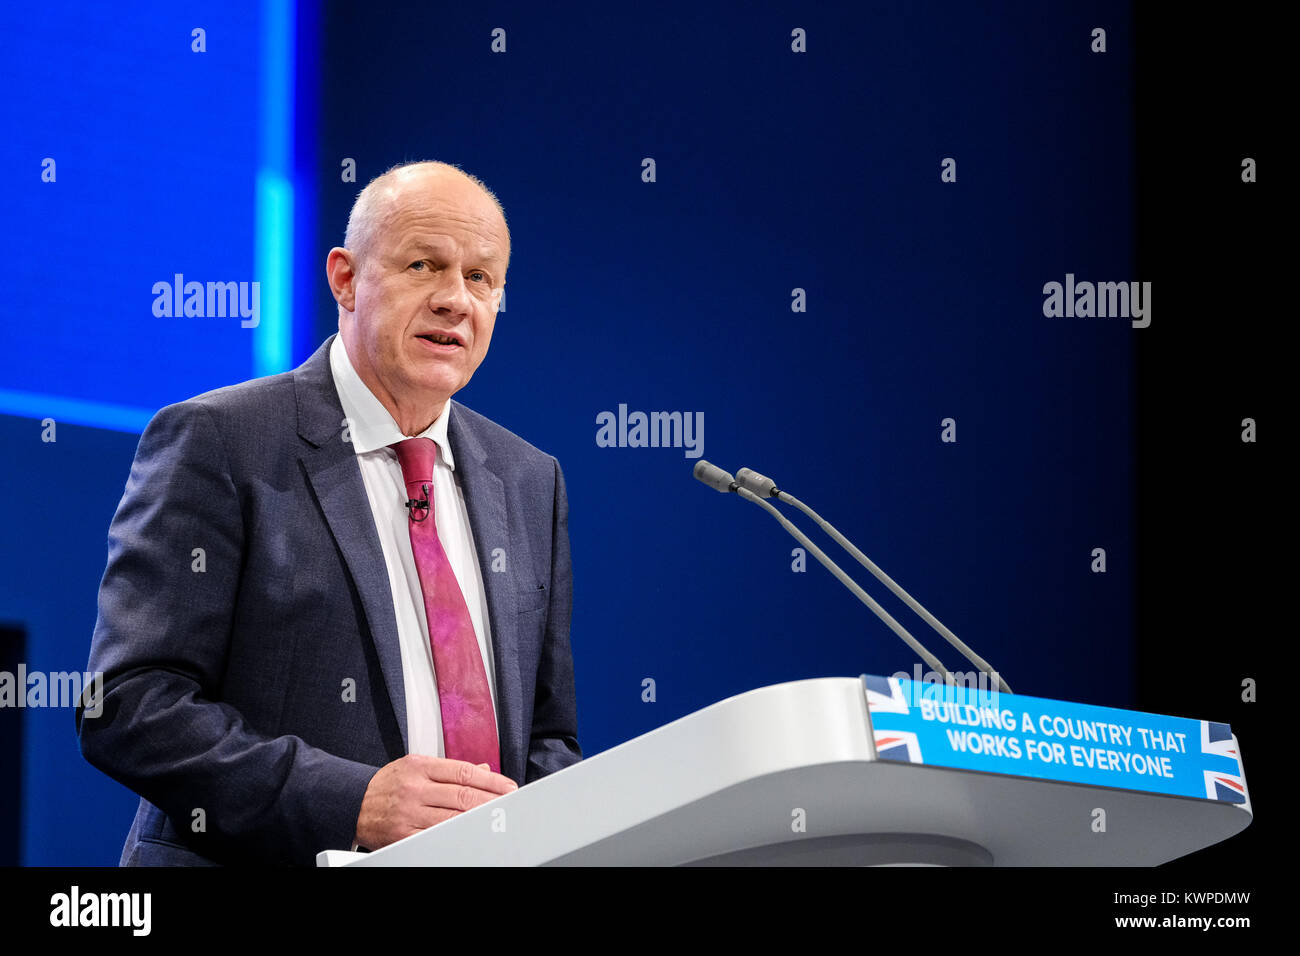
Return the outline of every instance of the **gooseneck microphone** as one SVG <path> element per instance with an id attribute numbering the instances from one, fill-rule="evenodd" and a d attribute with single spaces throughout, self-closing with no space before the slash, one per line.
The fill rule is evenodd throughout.
<path id="1" fill-rule="evenodd" d="M 725 493 L 737 491 L 737 479 L 729 473 L 705 460 L 701 459 L 693 468 L 693 474 L 698 480 L 720 492 Z"/>
<path id="2" fill-rule="evenodd" d="M 855 546 L 833 526 L 810 507 L 795 497 L 778 489 L 773 480 L 746 467 L 737 471 L 735 479 L 738 486 L 762 497 L 776 498 L 797 508 L 814 520 L 821 528 L 948 642 L 981 671 L 998 681 L 1000 692 L 1013 693 L 1001 675 L 962 641 Z"/>
<path id="3" fill-rule="evenodd" d="M 940 676 L 949 681 L 951 676 L 944 665 L 822 551 L 776 509 L 747 487 L 735 476 L 701 458 L 694 467 L 693 474 L 698 480 L 722 493 L 733 492 L 766 510 L 853 594 L 869 608 Z"/>

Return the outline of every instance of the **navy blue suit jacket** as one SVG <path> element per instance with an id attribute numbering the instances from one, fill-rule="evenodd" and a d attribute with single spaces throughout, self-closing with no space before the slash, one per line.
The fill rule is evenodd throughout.
<path id="1" fill-rule="evenodd" d="M 229 863 L 312 864 L 318 850 L 350 848 L 363 796 L 377 769 L 407 753 L 404 685 L 396 622 L 384 559 L 353 447 L 344 438 L 343 413 L 329 367 L 330 338 L 297 370 L 217 390 L 160 410 L 143 433 L 113 524 L 88 668 L 105 674 L 102 716 L 76 715 L 82 751 L 88 761 L 143 797 L 121 858 L 124 865 Z M 453 400 L 448 428 L 487 595 L 495 668 L 502 772 L 522 785 L 580 760 L 569 636 L 572 589 L 565 486 L 557 460 Z"/>

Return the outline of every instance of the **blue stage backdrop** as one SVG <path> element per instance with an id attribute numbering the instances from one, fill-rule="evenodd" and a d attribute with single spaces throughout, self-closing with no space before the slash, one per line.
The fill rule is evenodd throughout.
<path id="1" fill-rule="evenodd" d="M 872 5 L 684 4 L 677 8 L 459 6 L 269 3 L 112 8 L 55 3 L 27 10 L 0 37 L 0 71 L 9 100 L 5 252 L 21 280 L 4 300 L 0 432 L 9 462 L 0 474 L 0 620 L 26 634 L 26 666 L 50 672 L 85 668 L 110 519 L 125 484 L 139 429 L 162 404 L 299 363 L 336 327 L 323 265 L 361 185 L 398 161 L 449 161 L 482 178 L 503 201 L 513 237 L 512 265 L 490 355 L 459 399 L 559 458 L 568 484 L 575 577 L 573 633 L 581 744 L 590 755 L 747 688 L 807 677 L 912 671 L 914 655 L 862 606 L 759 509 L 695 483 L 690 470 L 701 456 L 732 470 L 750 465 L 815 506 L 1026 694 L 1133 707 L 1132 323 L 1127 319 L 1045 315 L 1045 283 L 1133 281 L 1133 46 L 1127 5 Z M 136 799 L 82 761 L 69 709 L 45 708 L 23 715 L 22 863 L 114 864 Z M 681 447 L 603 447 L 599 421 L 674 411 L 698 427 Z M 943 644 L 863 571 L 866 588 L 937 652 Z M 187 282 L 202 283 L 203 315 L 186 314 Z M 1095 28 L 1106 29 L 1106 53 L 1093 52 Z"/>

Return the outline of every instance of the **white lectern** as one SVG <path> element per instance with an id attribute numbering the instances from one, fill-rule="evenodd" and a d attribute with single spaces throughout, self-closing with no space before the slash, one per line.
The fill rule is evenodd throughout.
<path id="1" fill-rule="evenodd" d="M 721 701 L 374 853 L 321 852 L 321 866 L 534 865 L 1156 865 L 1224 840 L 1250 824 L 1251 812 L 1237 744 L 1226 725 L 1005 694 L 979 698 L 974 691 L 943 700 L 955 690 L 891 677 L 810 679 L 758 689 Z"/>

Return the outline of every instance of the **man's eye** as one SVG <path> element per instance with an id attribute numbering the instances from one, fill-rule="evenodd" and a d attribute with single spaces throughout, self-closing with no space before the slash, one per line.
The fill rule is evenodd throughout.
<path id="1" fill-rule="evenodd" d="M 486 274 L 480 271 L 475 271 L 471 273 L 471 276 L 478 276 L 482 278 L 478 281 L 487 281 Z"/>
<path id="2" fill-rule="evenodd" d="M 426 264 L 424 260 L 412 262 L 408 268 L 414 269 L 423 270 Z"/>

